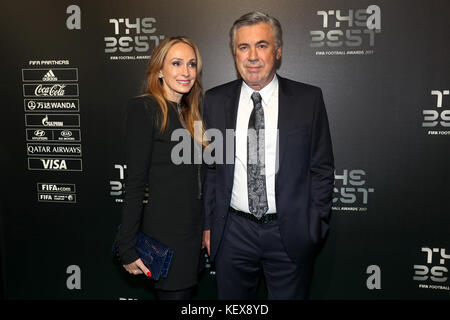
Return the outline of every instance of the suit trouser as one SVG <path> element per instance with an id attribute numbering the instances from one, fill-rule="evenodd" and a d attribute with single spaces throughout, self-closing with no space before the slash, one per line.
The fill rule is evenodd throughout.
<path id="1" fill-rule="evenodd" d="M 257 299 L 257 288 L 262 274 L 264 275 L 268 292 L 268 299 L 306 299 L 312 274 L 312 262 L 301 265 L 294 263 L 288 256 L 282 242 L 277 220 L 270 221 L 266 224 L 260 224 L 237 215 L 230 211 L 221 244 L 215 259 L 218 294 L 218 299 Z"/>

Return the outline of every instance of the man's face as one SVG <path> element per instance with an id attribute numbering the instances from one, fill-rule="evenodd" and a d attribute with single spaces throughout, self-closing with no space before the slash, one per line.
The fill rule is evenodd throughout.
<path id="1" fill-rule="evenodd" d="M 276 40 L 271 26 L 266 23 L 260 23 L 253 25 L 240 27 L 236 32 L 235 37 L 234 50 L 235 63 L 239 73 L 247 85 L 253 89 L 258 91 L 265 87 L 273 78 L 276 71 L 276 61 L 281 58 L 281 47 L 276 50 Z"/>

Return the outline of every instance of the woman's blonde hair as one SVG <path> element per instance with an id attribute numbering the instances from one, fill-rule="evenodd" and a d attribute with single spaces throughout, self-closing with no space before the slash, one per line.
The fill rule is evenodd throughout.
<path id="1" fill-rule="evenodd" d="M 181 108 L 186 128 L 190 133 L 200 144 L 205 145 L 202 138 L 204 133 L 204 127 L 201 115 L 200 108 L 203 97 L 203 88 L 201 82 L 202 62 L 199 50 L 196 44 L 190 39 L 186 37 L 180 36 L 165 39 L 153 50 L 146 76 L 146 87 L 144 95 L 152 95 L 157 102 L 160 108 L 160 129 L 163 133 L 167 125 L 168 117 L 168 105 L 165 97 L 162 79 L 159 78 L 159 73 L 163 66 L 168 52 L 172 46 L 178 43 L 184 43 L 190 46 L 194 51 L 196 58 L 196 67 L 197 75 L 193 86 L 189 92 L 183 96 L 181 103 Z M 194 136 L 194 122 L 201 123 L 201 136 Z"/>

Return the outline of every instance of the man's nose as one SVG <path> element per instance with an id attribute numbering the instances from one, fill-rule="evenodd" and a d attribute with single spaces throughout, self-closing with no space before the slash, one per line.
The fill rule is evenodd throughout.
<path id="1" fill-rule="evenodd" d="M 256 48 L 250 48 L 249 51 L 248 60 L 252 62 L 256 62 L 258 60 L 258 56 Z"/>

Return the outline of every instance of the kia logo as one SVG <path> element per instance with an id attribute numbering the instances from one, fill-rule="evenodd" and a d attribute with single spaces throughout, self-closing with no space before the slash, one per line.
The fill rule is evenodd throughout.
<path id="1" fill-rule="evenodd" d="M 61 136 L 66 137 L 70 137 L 72 136 L 72 132 L 70 131 L 63 131 L 59 134 L 61 134 Z"/>

